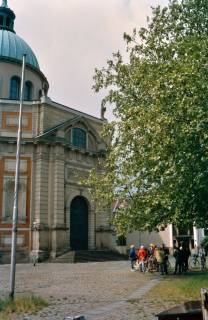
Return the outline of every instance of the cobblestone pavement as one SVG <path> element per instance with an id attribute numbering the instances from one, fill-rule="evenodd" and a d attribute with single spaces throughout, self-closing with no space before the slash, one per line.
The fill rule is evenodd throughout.
<path id="1" fill-rule="evenodd" d="M 143 295 L 159 281 L 159 277 L 154 277 L 138 272 L 130 272 L 129 261 L 121 261 L 117 262 L 107 262 L 76 264 L 38 264 L 35 268 L 31 264 L 17 265 L 16 282 L 16 295 L 36 294 L 42 297 L 49 301 L 49 306 L 34 316 L 30 315 L 29 319 L 34 320 L 42 319 L 49 320 L 62 320 L 68 316 L 74 317 L 81 314 L 88 320 L 141 320 L 146 319 L 151 320 L 155 320 L 155 314 L 170 306 L 165 305 L 146 300 Z M 10 269 L 8 265 L 0 265 L 0 296 L 7 295 L 9 290 L 8 286 Z M 14 318 L 16 320 L 24 320 L 23 316 Z"/>

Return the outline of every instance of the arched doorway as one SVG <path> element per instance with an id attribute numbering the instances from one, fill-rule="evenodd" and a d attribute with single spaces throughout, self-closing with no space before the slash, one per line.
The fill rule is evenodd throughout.
<path id="1" fill-rule="evenodd" d="M 88 206 L 87 202 L 85 198 L 80 196 L 77 196 L 72 200 L 70 208 L 70 245 L 71 249 L 76 250 L 87 250 L 88 248 Z"/>

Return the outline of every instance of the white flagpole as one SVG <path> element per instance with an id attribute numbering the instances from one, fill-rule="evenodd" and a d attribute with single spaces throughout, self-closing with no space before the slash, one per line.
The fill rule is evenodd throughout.
<path id="1" fill-rule="evenodd" d="M 15 284 L 16 261 L 16 252 L 17 236 L 18 214 L 18 193 L 19 185 L 20 153 L 21 142 L 22 128 L 22 110 L 24 95 L 25 67 L 26 55 L 23 55 L 22 66 L 21 88 L 20 95 L 19 121 L 18 128 L 17 144 L 16 161 L 15 181 L 14 196 L 13 217 L 12 235 L 11 256 L 11 260 L 10 281 L 10 292 L 9 296 L 13 299 L 14 298 Z"/>

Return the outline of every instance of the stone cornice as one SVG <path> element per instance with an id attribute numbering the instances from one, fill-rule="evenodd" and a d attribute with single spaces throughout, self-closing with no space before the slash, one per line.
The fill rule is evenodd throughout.
<path id="1" fill-rule="evenodd" d="M 31 225 L 31 230 L 34 231 L 45 231 L 49 230 L 49 228 L 48 224 L 34 222 L 32 226 Z"/>
<path id="2" fill-rule="evenodd" d="M 51 230 L 69 230 L 69 228 L 65 225 L 67 224 L 55 224 L 51 226 Z"/>

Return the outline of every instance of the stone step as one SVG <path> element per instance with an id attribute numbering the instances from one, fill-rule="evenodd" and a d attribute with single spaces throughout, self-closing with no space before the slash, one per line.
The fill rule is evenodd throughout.
<path id="1" fill-rule="evenodd" d="M 70 251 L 58 257 L 54 258 L 50 258 L 48 262 L 57 263 L 81 263 L 94 262 L 115 261 L 127 260 L 128 259 L 127 255 L 123 255 L 113 251 L 107 250 L 83 250 L 85 251 L 79 250 L 81 251 Z"/>
<path id="2" fill-rule="evenodd" d="M 81 263 L 90 262 L 94 262 L 113 261 L 117 261 L 126 260 L 127 258 L 127 256 L 126 255 L 122 255 L 116 252 L 108 250 L 91 250 L 89 251 L 76 251 L 75 254 L 75 263 L 77 262 Z"/>
<path id="3" fill-rule="evenodd" d="M 48 261 L 48 262 L 57 263 L 74 263 L 75 253 L 74 251 L 70 251 L 58 257 L 54 258 L 50 258 Z"/>

